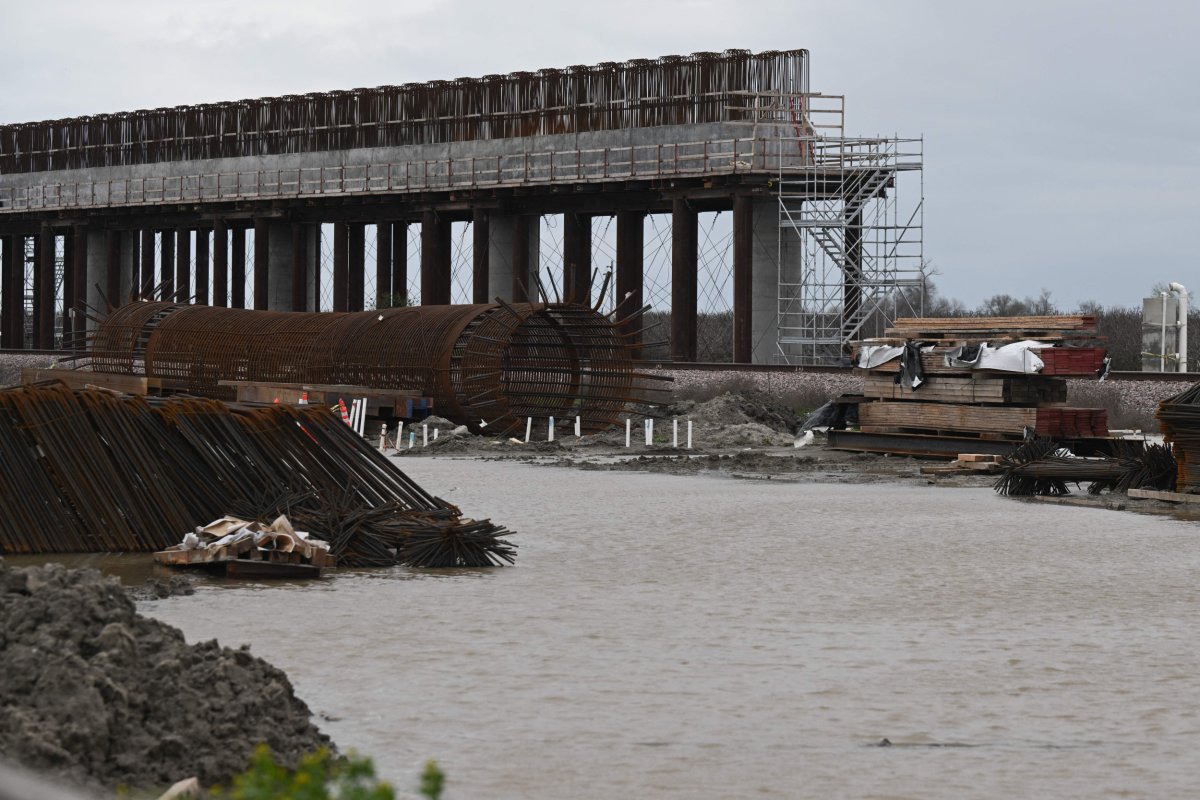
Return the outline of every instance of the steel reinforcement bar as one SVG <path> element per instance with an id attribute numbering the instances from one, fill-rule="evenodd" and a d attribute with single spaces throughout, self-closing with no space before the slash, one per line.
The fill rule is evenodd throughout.
<path id="1" fill-rule="evenodd" d="M 478 432 L 510 433 L 524 427 L 526 417 L 580 417 L 583 431 L 594 432 L 612 427 L 633 404 L 651 401 L 662 378 L 635 370 L 631 349 L 613 321 L 589 307 L 570 304 L 495 304 L 414 307 L 350 313 L 271 312 L 141 301 L 117 309 L 102 322 L 91 341 L 92 367 L 94 371 L 168 378 L 184 385 L 190 393 L 231 400 L 235 390 L 218 382 L 238 380 L 302 384 L 334 384 L 410 391 L 433 398 L 437 412 Z"/>

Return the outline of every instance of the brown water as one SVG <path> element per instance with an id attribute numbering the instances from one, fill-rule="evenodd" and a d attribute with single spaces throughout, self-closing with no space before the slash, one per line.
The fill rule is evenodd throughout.
<path id="1" fill-rule="evenodd" d="M 842 798 L 1193 797 L 1200 783 L 1200 645 L 1197 638 L 1200 531 L 1195 524 L 1105 511 L 1018 503 L 982 490 L 908 486 L 819 485 L 579 471 L 460 460 L 410 459 L 402 467 L 469 513 L 490 516 L 520 531 L 518 567 L 489 571 L 417 572 L 405 569 L 343 573 L 313 586 L 205 585 L 196 595 L 145 604 L 145 611 L 182 628 L 191 642 L 217 636 L 224 645 L 252 644 L 254 652 L 286 670 L 335 742 L 374 756 L 381 773 L 403 788 L 415 787 L 422 762 L 435 757 L 450 776 L 446 800 L 517 798 Z M 874 747 L 884 736 L 897 746 Z"/>

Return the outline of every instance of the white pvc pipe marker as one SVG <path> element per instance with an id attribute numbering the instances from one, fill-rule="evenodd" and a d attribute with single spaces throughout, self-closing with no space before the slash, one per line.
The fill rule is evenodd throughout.
<path id="1" fill-rule="evenodd" d="M 385 422 L 381 427 L 379 439 L 379 444 L 378 448 L 381 452 L 385 449 L 387 428 L 387 424 Z"/>
<path id="2" fill-rule="evenodd" d="M 677 418 L 673 420 L 673 426 L 672 447 L 677 448 L 679 443 L 679 422 Z"/>
<path id="3" fill-rule="evenodd" d="M 653 419 L 645 419 L 645 444 L 650 447 L 653 443 Z"/>
<path id="4" fill-rule="evenodd" d="M 577 438 L 581 437 L 581 417 L 577 415 L 575 421 L 574 433 Z"/>
<path id="5" fill-rule="evenodd" d="M 553 442 L 554 440 L 554 425 L 555 421 L 553 416 L 550 416 L 548 422 L 548 441 Z"/>
<path id="6" fill-rule="evenodd" d="M 428 436 L 428 428 L 427 424 L 423 424 L 422 427 L 423 443 L 423 447 L 428 446 L 429 437 Z"/>
<path id="7" fill-rule="evenodd" d="M 531 435 L 532 421 L 532 417 L 527 417 L 527 423 L 524 442 L 529 443 Z"/>
<path id="8" fill-rule="evenodd" d="M 625 445 L 628 449 L 631 445 L 631 421 L 628 417 L 626 420 Z"/>
<path id="9" fill-rule="evenodd" d="M 687 421 L 686 445 L 686 449 L 692 449 L 692 440 L 693 424 L 691 420 Z"/>

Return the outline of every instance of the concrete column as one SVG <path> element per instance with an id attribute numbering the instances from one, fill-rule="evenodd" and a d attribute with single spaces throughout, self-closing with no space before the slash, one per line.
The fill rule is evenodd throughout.
<path id="1" fill-rule="evenodd" d="M 757 198 L 752 201 L 752 266 L 751 363 L 762 364 L 772 363 L 778 353 L 780 281 L 786 284 L 797 284 L 801 281 L 802 260 L 797 237 L 785 237 L 780 251 L 779 228 L 779 208 L 777 198 Z"/>
<path id="2" fill-rule="evenodd" d="M 333 238 L 332 297 L 332 310 L 336 312 L 344 312 L 348 310 L 348 302 L 347 298 L 348 288 L 349 254 L 349 235 L 347 223 L 337 221 L 334 225 Z"/>
<path id="3" fill-rule="evenodd" d="M 55 275 L 56 235 L 50 227 L 44 226 L 39 233 L 35 247 L 36 255 L 36 266 L 34 276 L 34 346 L 38 349 L 52 349 L 54 345 L 55 303 Z"/>
<path id="4" fill-rule="evenodd" d="M 617 214 L 616 251 L 616 277 L 617 311 L 615 319 L 622 320 L 639 311 L 644 305 L 644 211 L 622 211 Z M 622 333 L 628 336 L 625 341 L 633 345 L 640 345 L 641 337 L 637 332 L 642 324 L 640 317 L 626 321 L 622 326 Z M 634 350 L 640 355 L 640 347 Z"/>
<path id="5" fill-rule="evenodd" d="M 92 308 L 105 309 L 107 300 L 108 264 L 110 244 L 108 232 L 93 227 L 86 230 L 86 238 L 83 243 L 84 255 L 84 273 L 83 280 L 85 291 L 83 298 Z"/>
<path id="6" fill-rule="evenodd" d="M 478 304 L 490 303 L 491 299 L 488 294 L 489 289 L 490 221 L 487 209 L 477 208 L 473 210 L 472 225 L 473 248 L 472 253 L 472 302 Z"/>
<path id="7" fill-rule="evenodd" d="M 312 225 L 272 220 L 267 225 L 268 230 L 265 238 L 269 244 L 268 260 L 266 265 L 268 292 L 264 308 L 273 311 L 304 311 L 307 304 L 307 277 L 315 250 L 310 243 Z"/>
<path id="8" fill-rule="evenodd" d="M 84 235 L 78 226 L 68 230 L 64 236 L 62 284 L 63 288 L 63 313 L 60 321 L 61 327 L 61 335 L 64 349 L 74 349 L 76 344 L 75 339 L 75 317 L 81 316 L 82 306 L 80 299 L 84 290 L 82 277 L 76 274 L 76 261 L 86 257 L 86 249 L 81 246 Z M 76 256 L 77 251 L 82 251 Z"/>
<path id="9" fill-rule="evenodd" d="M 192 285 L 192 233 L 190 229 L 184 228 L 176 231 L 177 252 L 175 278 L 176 300 L 180 302 L 190 302 L 193 296 Z"/>
<path id="10" fill-rule="evenodd" d="M 422 218 L 421 240 L 422 244 L 421 265 L 421 305 L 448 305 L 451 299 L 451 221 L 433 211 L 425 211 Z"/>
<path id="11" fill-rule="evenodd" d="M 15 349 L 23 347 L 23 275 L 18 274 L 18 265 L 23 265 L 24 251 L 24 235 L 0 235 L 0 347 Z"/>
<path id="12" fill-rule="evenodd" d="M 98 307 L 105 308 L 109 305 L 116 307 L 120 305 L 120 298 L 122 293 L 121 276 L 121 247 L 120 232 L 109 229 L 106 233 L 105 241 L 104 280 L 104 292 L 106 302 Z"/>
<path id="13" fill-rule="evenodd" d="M 298 223 L 291 223 L 291 247 L 292 251 L 291 286 L 289 311 L 303 311 L 310 310 L 309 299 L 309 286 L 313 283 L 309 279 L 310 268 L 308 262 L 311 253 L 315 252 L 312 245 L 311 234 L 315 226 Z"/>
<path id="14" fill-rule="evenodd" d="M 408 305 L 408 221 L 399 221 L 392 224 L 392 284 L 394 293 L 398 296 L 397 302 L 402 301 L 403 305 Z"/>
<path id="15" fill-rule="evenodd" d="M 349 311 L 355 312 L 364 310 L 365 304 L 365 223 L 354 222 L 349 224 L 348 228 L 347 303 Z"/>
<path id="16" fill-rule="evenodd" d="M 376 286 L 375 309 L 388 307 L 392 304 L 394 289 L 392 285 L 392 224 L 388 222 L 380 222 L 375 225 L 376 233 Z"/>
<path id="17" fill-rule="evenodd" d="M 672 205 L 672 299 L 671 322 L 671 355 L 675 362 L 694 362 L 697 358 L 697 293 L 698 271 L 698 216 L 685 200 L 675 199 Z"/>
<path id="18" fill-rule="evenodd" d="M 748 196 L 738 195 L 734 197 L 733 218 L 733 362 L 738 363 L 750 363 L 752 358 L 753 342 L 752 316 L 754 303 L 753 286 L 753 200 Z"/>
<path id="19" fill-rule="evenodd" d="M 229 240 L 227 224 L 221 219 L 214 222 L 213 237 L 213 261 L 212 304 L 218 307 L 224 307 L 228 306 L 229 290 Z"/>
<path id="20" fill-rule="evenodd" d="M 488 277 L 488 299 L 498 297 L 510 302 L 521 302 L 525 301 L 524 290 L 532 286 L 532 290 L 536 295 L 536 282 L 532 278 L 540 268 L 540 229 L 539 218 L 534 216 L 502 215 L 493 213 L 489 220 Z"/>
<path id="21" fill-rule="evenodd" d="M 592 241 L 592 220 L 591 216 L 566 211 L 563 215 L 563 244 L 564 272 L 562 281 L 564 301 L 586 304 L 591 303 Z"/>
<path id="22" fill-rule="evenodd" d="M 150 229 L 143 229 L 140 233 L 140 274 L 138 278 L 138 291 L 143 297 L 152 298 L 152 292 L 157 282 L 154 275 L 155 261 L 155 252 L 154 231 Z"/>
<path id="23" fill-rule="evenodd" d="M 230 284 L 230 307 L 245 309 L 246 261 L 247 257 L 246 238 L 246 228 L 238 226 L 231 229 Z"/>
<path id="24" fill-rule="evenodd" d="M 113 301 L 118 307 L 132 301 L 137 291 L 137 282 L 138 266 L 140 255 L 140 238 L 137 231 L 127 230 L 118 232 L 119 246 L 119 283 L 117 296 Z"/>
<path id="25" fill-rule="evenodd" d="M 165 229 L 160 232 L 160 269 L 159 282 L 161 287 L 160 298 L 164 301 L 175 301 L 176 297 L 175 268 L 176 255 L 175 230 Z"/>
<path id="26" fill-rule="evenodd" d="M 195 274 L 194 303 L 201 305 L 209 305 L 210 269 L 210 232 L 207 228 L 201 227 L 196 229 L 195 250 Z"/>
<path id="27" fill-rule="evenodd" d="M 271 307 L 270 266 L 270 250 L 271 244 L 270 227 L 272 223 L 266 219 L 260 218 L 254 220 L 254 252 L 253 307 L 257 310 L 267 310 Z"/>

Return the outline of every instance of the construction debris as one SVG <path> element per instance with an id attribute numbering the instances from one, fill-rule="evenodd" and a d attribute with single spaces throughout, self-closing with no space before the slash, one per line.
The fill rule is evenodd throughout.
<path id="1" fill-rule="evenodd" d="M 321 568 L 335 566 L 336 558 L 330 554 L 328 543 L 311 537 L 307 532 L 295 530 L 284 514 L 268 524 L 226 516 L 186 534 L 180 544 L 155 553 L 155 561 L 170 566 L 218 569 L 227 575 L 237 577 L 319 577 Z"/>
<path id="2" fill-rule="evenodd" d="M 1066 375 L 1102 377 L 1107 361 L 1091 315 L 983 318 L 922 318 L 899 320 L 885 338 L 866 340 L 856 352 L 856 365 L 866 373 L 862 403 L 858 407 L 859 431 L 851 435 L 831 435 L 831 445 L 847 449 L 932 454 L 961 451 L 963 439 L 1016 444 L 1032 435 L 1072 441 L 1106 439 L 1108 433 L 1106 409 L 1066 407 L 1067 391 Z M 995 444 L 978 452 L 995 452 Z M 931 444 L 930 437 L 940 437 L 943 441 Z"/>
<path id="3" fill-rule="evenodd" d="M 181 533 L 226 515 L 269 523 L 285 513 L 294 525 L 327 542 L 341 565 L 374 565 L 487 566 L 513 562 L 514 547 L 502 538 L 508 531 L 491 523 L 463 518 L 459 509 L 425 491 L 323 406 L 232 406 L 211 399 L 129 397 L 102 390 L 74 391 L 58 384 L 0 390 L 0 448 L 6 456 L 0 464 L 0 553 L 158 551 L 177 544 Z M 427 545 L 434 533 L 440 545 L 434 554 Z"/>

